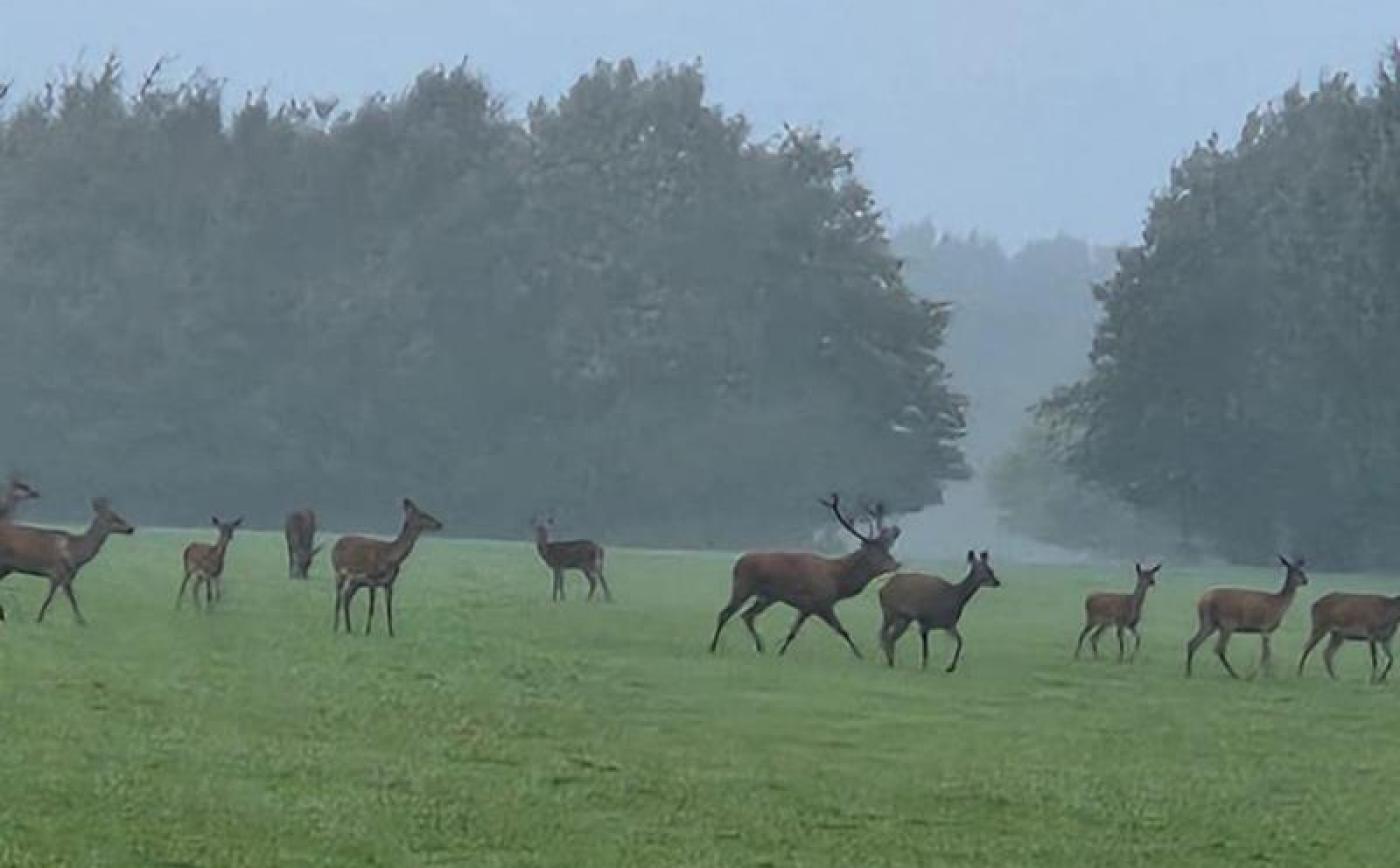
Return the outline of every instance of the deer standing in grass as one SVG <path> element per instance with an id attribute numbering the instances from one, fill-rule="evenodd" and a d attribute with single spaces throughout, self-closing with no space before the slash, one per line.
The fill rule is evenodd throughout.
<path id="1" fill-rule="evenodd" d="M 55 595 L 61 589 L 68 600 L 77 623 L 85 625 L 72 586 L 78 572 L 100 552 L 107 539 L 113 533 L 130 535 L 135 529 L 116 513 L 105 498 L 97 498 L 92 501 L 93 516 L 88 528 L 81 534 L 4 522 L 0 524 L 0 580 L 12 573 L 20 573 L 49 579 L 49 589 L 36 620 L 41 623 Z"/>
<path id="2" fill-rule="evenodd" d="M 844 639 L 856 657 L 861 658 L 861 653 L 837 617 L 833 607 L 838 601 L 860 594 L 875 577 L 897 570 L 900 565 L 889 552 L 901 532 L 897 526 L 884 527 L 881 510 L 877 510 L 872 535 L 862 534 L 840 510 L 838 495 L 834 494 L 822 504 L 830 509 L 841 526 L 859 541 L 859 549 L 843 557 L 830 558 L 804 553 L 774 552 L 748 553 L 741 556 L 733 566 L 731 598 L 718 614 L 710 651 L 714 652 L 727 621 L 751 598 L 755 602 L 741 615 L 759 653 L 763 653 L 763 642 L 754 625 L 755 618 L 776 602 L 785 603 L 797 611 L 797 617 L 779 651 L 781 657 L 809 616 L 816 615 Z"/>
<path id="3" fill-rule="evenodd" d="M 1323 654 L 1324 664 L 1329 676 L 1336 679 L 1332 658 L 1345 641 L 1367 641 L 1370 650 L 1372 684 L 1384 681 L 1394 662 L 1391 643 L 1400 622 L 1400 596 L 1342 593 L 1329 593 L 1312 605 L 1312 630 L 1303 650 L 1298 666 L 1298 675 L 1302 676 L 1307 658 L 1317 643 L 1325 636 L 1330 634 L 1330 641 Z M 1387 659 L 1386 667 L 1378 673 L 1377 646 L 1384 651 Z"/>
<path id="4" fill-rule="evenodd" d="M 183 552 L 184 576 L 177 595 L 177 609 L 181 607 L 187 587 L 194 578 L 192 598 L 197 609 L 200 605 L 199 596 L 202 585 L 205 592 L 205 608 L 211 607 L 215 601 L 222 599 L 222 577 L 227 549 L 235 531 L 243 522 L 242 516 L 231 522 L 224 522 L 214 516 L 211 521 L 218 531 L 217 541 L 212 545 L 204 543 L 190 543 Z"/>
<path id="5" fill-rule="evenodd" d="M 1136 584 L 1132 594 L 1104 592 L 1091 593 L 1085 600 L 1085 625 L 1078 639 L 1074 655 L 1075 659 L 1079 659 L 1086 636 L 1090 641 L 1092 652 L 1096 659 L 1099 655 L 1098 644 L 1100 636 L 1110 627 L 1115 627 L 1119 647 L 1118 661 L 1122 662 L 1124 658 L 1124 630 L 1131 632 L 1134 638 L 1134 649 L 1128 659 L 1130 663 L 1135 659 L 1141 644 L 1141 637 L 1138 628 L 1147 591 L 1155 585 L 1156 576 L 1162 567 L 1160 563 L 1146 570 L 1139 564 L 1135 564 Z"/>
<path id="6" fill-rule="evenodd" d="M 407 497 L 402 501 L 404 520 L 398 536 L 388 541 L 357 536 L 342 536 L 334 545 L 331 555 L 335 578 L 335 617 L 333 629 L 338 631 L 342 612 L 347 633 L 353 633 L 350 621 L 350 605 L 359 588 L 369 588 L 371 600 L 364 634 L 369 635 L 374 614 L 376 589 L 383 589 L 389 636 L 394 636 L 392 613 L 393 588 L 402 565 L 413 549 L 418 538 L 423 532 L 441 530 L 443 526 L 437 519 L 419 508 Z"/>
<path id="7" fill-rule="evenodd" d="M 39 498 L 39 492 L 13 474 L 9 479 L 4 494 L 0 498 L 0 520 L 6 520 L 10 518 L 19 504 L 27 500 Z"/>
<path id="8" fill-rule="evenodd" d="M 1000 587 L 1001 583 L 989 563 L 989 552 L 983 551 L 979 556 L 971 550 L 967 554 L 969 573 L 959 584 L 953 584 L 940 577 L 917 573 L 900 573 L 893 576 L 880 591 L 879 599 L 883 615 L 879 638 L 890 668 L 895 665 L 894 650 L 897 642 L 912 623 L 919 623 L 922 648 L 922 668 L 927 668 L 929 652 L 928 633 L 935 629 L 945 630 L 956 642 L 955 654 L 945 670 L 950 673 L 956 670 L 963 646 L 963 640 L 957 626 L 964 609 L 978 590 L 984 587 Z"/>
<path id="9" fill-rule="evenodd" d="M 552 572 L 552 601 L 563 601 L 565 597 L 564 588 L 564 571 L 569 570 L 579 570 L 588 581 L 589 589 L 587 599 L 592 600 L 597 587 L 601 584 L 604 602 L 611 602 L 612 598 L 603 571 L 604 549 L 593 540 L 581 539 L 558 541 L 549 541 L 549 530 L 553 523 L 552 517 L 535 520 L 536 549 L 540 557 Z"/>
<path id="10" fill-rule="evenodd" d="M 316 516 L 313 510 L 307 508 L 288 513 L 284 525 L 284 531 L 288 552 L 289 578 L 306 579 L 314 557 L 321 549 L 321 545 L 314 545 L 316 530 Z"/>
<path id="11" fill-rule="evenodd" d="M 1270 636 L 1278 627 L 1291 604 L 1298 588 L 1308 583 L 1302 557 L 1292 562 L 1280 555 L 1279 560 L 1286 570 L 1283 586 L 1277 593 L 1229 588 L 1210 589 L 1201 596 L 1197 605 L 1199 624 L 1198 632 L 1187 642 L 1186 676 L 1191 677 L 1193 657 L 1199 646 L 1213 633 L 1219 633 L 1215 654 L 1232 678 L 1239 678 L 1225 654 L 1229 640 L 1234 633 L 1257 634 L 1261 636 L 1261 654 L 1256 672 L 1267 671 L 1271 659 Z"/>

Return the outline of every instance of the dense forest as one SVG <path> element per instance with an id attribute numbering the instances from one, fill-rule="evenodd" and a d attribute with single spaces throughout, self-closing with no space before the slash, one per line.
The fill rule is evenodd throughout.
<path id="1" fill-rule="evenodd" d="M 1169 185 L 1152 202 L 1141 242 L 1120 253 L 1118 270 L 1096 290 L 1105 311 L 1093 343 L 1090 373 L 1043 404 L 1041 419 L 1058 459 L 1079 478 L 1171 521 L 1183 538 L 1236 561 L 1265 562 L 1278 550 L 1297 552 L 1334 568 L 1400 564 L 1400 357 L 1393 347 L 1400 330 L 1400 84 L 1398 52 L 1381 69 L 1373 87 L 1362 88 L 1339 74 L 1308 93 L 1297 87 L 1247 117 L 1236 145 L 1224 147 L 1215 137 L 1199 145 L 1173 168 Z"/>
<path id="2" fill-rule="evenodd" d="M 854 174 L 850 153 L 811 131 L 757 141 L 743 119 L 706 103 L 702 71 L 689 65 L 640 75 L 631 63 L 598 64 L 555 102 L 537 101 L 516 118 L 469 68 L 428 69 L 404 91 L 343 110 L 333 99 L 273 103 L 255 93 L 230 106 L 217 80 L 125 76 L 117 61 L 11 101 L 0 120 L 0 297 L 6 302 L 0 381 L 8 410 L 0 454 L 44 488 L 49 514 L 78 519 L 87 496 L 107 493 L 137 524 L 202 524 L 210 512 L 247 513 L 252 524 L 274 525 L 291 506 L 314 504 L 332 526 L 392 527 L 399 495 L 410 493 L 460 534 L 520 536 L 535 513 L 552 510 L 562 527 L 651 544 L 710 544 L 805 536 L 824 519 L 815 497 L 833 489 L 881 496 L 898 512 L 938 502 L 945 482 L 967 474 L 959 446 L 966 402 L 951 387 L 941 357 L 949 310 L 908 290 L 875 200 Z"/>

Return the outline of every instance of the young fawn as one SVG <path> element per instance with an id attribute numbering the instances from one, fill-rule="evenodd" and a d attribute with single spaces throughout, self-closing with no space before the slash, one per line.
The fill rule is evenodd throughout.
<path id="1" fill-rule="evenodd" d="M 589 585 L 587 599 L 592 600 L 597 587 L 601 584 L 604 602 L 611 602 L 612 598 L 603 571 L 604 549 L 593 540 L 581 539 L 558 541 L 549 541 L 549 529 L 553 524 L 552 517 L 535 520 L 536 549 L 540 557 L 552 572 L 552 600 L 564 601 L 564 571 L 577 570 L 583 573 Z"/>
<path id="2" fill-rule="evenodd" d="M 222 599 L 222 577 L 227 549 L 236 529 L 242 525 L 242 516 L 231 522 L 223 522 L 217 516 L 211 519 L 218 532 L 217 541 L 212 545 L 198 542 L 190 543 L 183 552 L 184 576 L 177 595 L 177 610 L 181 607 L 187 587 L 194 580 L 192 596 L 197 609 L 200 605 L 199 599 L 200 587 L 204 587 L 206 608 L 211 607 L 215 601 Z"/>
<path id="3" fill-rule="evenodd" d="M 1110 627 L 1115 627 L 1118 643 L 1118 659 L 1121 663 L 1124 658 L 1124 630 L 1131 632 L 1134 638 L 1134 646 L 1128 662 L 1135 659 L 1141 644 L 1141 637 L 1138 628 L 1147 591 L 1155 585 L 1156 576 L 1161 567 L 1160 563 L 1146 570 L 1139 564 L 1135 564 L 1136 584 L 1133 592 L 1129 594 L 1106 592 L 1091 593 L 1085 600 L 1085 625 L 1078 639 L 1074 655 L 1075 659 L 1079 659 L 1085 639 L 1089 637 L 1093 656 L 1099 657 L 1098 643 L 1101 634 Z"/>

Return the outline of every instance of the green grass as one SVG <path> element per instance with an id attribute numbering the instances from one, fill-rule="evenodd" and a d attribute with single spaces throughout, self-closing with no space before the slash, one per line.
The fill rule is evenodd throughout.
<path id="1" fill-rule="evenodd" d="M 1186 574 L 1167 566 L 1147 605 L 1143 653 L 1135 666 L 1069 660 L 1087 587 L 1129 587 L 1132 571 L 998 567 L 1005 587 L 982 592 L 964 616 L 965 656 L 959 672 L 917 671 L 917 635 L 906 635 L 898 670 L 875 663 L 876 587 L 838 609 L 868 658 L 860 663 L 824 625 L 812 620 L 784 659 L 756 654 L 736 619 L 713 657 L 706 650 L 715 612 L 727 596 L 729 556 L 610 551 L 614 606 L 583 604 L 580 579 L 570 576 L 568 603 L 550 605 L 547 575 L 526 545 L 426 541 L 406 567 L 396 599 L 398 638 L 333 635 L 325 562 L 310 583 L 287 581 L 278 537 L 240 533 L 230 553 L 225 607 L 211 616 L 173 609 L 183 535 L 145 532 L 114 540 L 77 582 L 89 628 L 78 629 L 61 599 L 44 625 L 32 624 L 45 584 L 16 575 L 0 586 L 11 620 L 0 628 L 0 865 L 879 865 L 1386 864 L 1398 844 L 1391 792 L 1400 764 L 1393 742 L 1399 687 L 1367 687 L 1364 647 L 1351 645 L 1339 656 L 1342 683 L 1328 683 L 1315 656 L 1305 680 L 1292 676 L 1310 601 L 1328 589 L 1376 586 L 1364 579 L 1313 575 L 1276 640 L 1276 678 L 1232 683 L 1205 648 L 1194 680 L 1182 679 L 1182 651 L 1199 589 L 1218 580 L 1274 589 L 1279 571 Z M 777 606 L 760 622 L 772 647 L 787 630 L 790 612 Z M 1233 659 L 1250 669 L 1258 640 L 1238 636 Z"/>

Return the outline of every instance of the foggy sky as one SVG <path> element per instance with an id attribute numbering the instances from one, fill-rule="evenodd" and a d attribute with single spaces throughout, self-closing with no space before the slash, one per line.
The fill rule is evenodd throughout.
<path id="1" fill-rule="evenodd" d="M 601 0 L 132 0 L 5 0 L 0 18 L 0 74 L 26 90 L 81 58 L 90 66 L 116 48 L 132 67 L 146 67 L 163 53 L 176 53 L 181 74 L 199 66 L 230 80 L 231 97 L 265 84 L 281 95 L 335 94 L 353 98 L 378 90 L 400 90 L 425 66 L 469 58 L 518 112 L 534 95 L 559 93 L 597 58 L 636 57 L 642 66 L 702 58 L 714 100 L 748 116 L 763 135 L 784 123 L 819 125 L 858 151 L 860 171 L 895 220 L 933 219 L 940 227 L 983 230 L 1012 243 L 1062 230 L 1105 244 L 1136 238 L 1149 193 L 1165 181 L 1170 162 L 1215 128 L 1231 142 L 1246 111 L 1298 80 L 1310 85 L 1326 70 L 1348 69 L 1367 82 L 1390 39 L 1400 33 L 1400 2 L 1177 0 L 1170 2 L 1007 0 L 974 3 L 903 0 L 864 3 Z"/>

